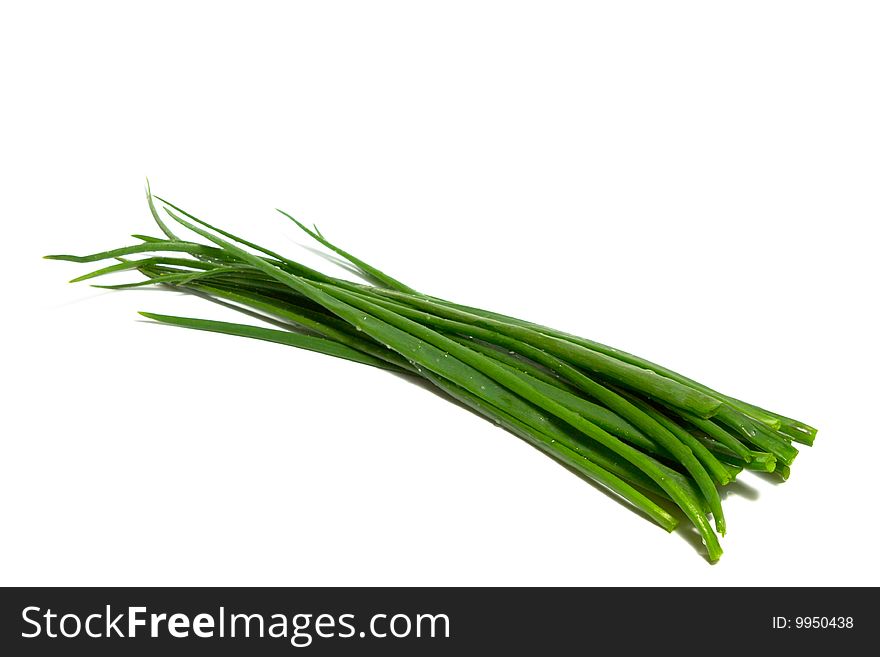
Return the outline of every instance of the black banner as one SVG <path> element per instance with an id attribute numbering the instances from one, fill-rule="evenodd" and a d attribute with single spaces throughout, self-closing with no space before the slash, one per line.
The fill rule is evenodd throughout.
<path id="1" fill-rule="evenodd" d="M 72 649 L 91 655 L 117 655 L 145 651 L 167 655 L 191 655 L 195 650 L 235 654 L 445 654 L 462 649 L 514 650 L 518 654 L 547 654 L 547 650 L 596 650 L 610 646 L 624 651 L 661 648 L 687 654 L 710 654 L 718 650 L 791 649 L 808 644 L 813 649 L 844 649 L 863 644 L 875 621 L 874 590 L 832 589 L 684 589 L 592 588 L 582 589 L 512 588 L 502 589 L 418 588 L 25 588 L 0 591 L 0 650 L 7 655 L 68 654 Z"/>

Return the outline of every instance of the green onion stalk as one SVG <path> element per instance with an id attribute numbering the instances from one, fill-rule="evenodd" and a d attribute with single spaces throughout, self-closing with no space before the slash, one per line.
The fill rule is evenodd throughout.
<path id="1" fill-rule="evenodd" d="M 684 519 L 700 533 L 710 563 L 723 554 L 718 537 L 727 531 L 719 492 L 745 470 L 771 473 L 786 481 L 798 450 L 793 444 L 813 445 L 817 430 L 798 421 L 726 395 L 664 367 L 612 347 L 538 324 L 495 312 L 459 304 L 419 292 L 328 241 L 315 226 L 311 229 L 286 212 L 278 211 L 323 246 L 347 261 L 360 275 L 362 283 L 332 277 L 212 225 L 153 193 L 147 184 L 148 208 L 163 237 L 135 235 L 136 244 L 84 256 L 53 255 L 46 258 L 81 263 L 114 262 L 73 279 L 74 283 L 121 272 L 138 272 L 143 280 L 97 287 L 117 290 L 153 286 L 186 291 L 272 323 L 269 327 L 142 312 L 143 316 L 160 323 L 271 342 L 333 356 L 427 382 L 433 388 L 522 439 L 581 476 L 609 490 L 626 505 L 671 533 Z M 185 230 L 191 237 L 184 239 L 174 231 Z"/>

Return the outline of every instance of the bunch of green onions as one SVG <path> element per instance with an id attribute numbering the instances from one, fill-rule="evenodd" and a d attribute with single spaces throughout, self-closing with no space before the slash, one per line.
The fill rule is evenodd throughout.
<path id="1" fill-rule="evenodd" d="M 812 444 L 817 430 L 805 424 L 723 394 L 668 369 L 617 349 L 534 323 L 422 294 L 339 248 L 286 213 L 308 235 L 349 262 L 369 285 L 333 278 L 209 224 L 152 193 L 146 187 L 150 213 L 165 237 L 136 236 L 137 244 L 85 256 L 55 255 L 47 258 L 84 263 L 112 260 L 116 263 L 76 278 L 74 282 L 134 269 L 147 278 L 138 282 L 97 287 L 122 289 L 155 284 L 190 291 L 271 321 L 277 328 L 146 313 L 140 314 L 162 323 L 268 341 L 315 351 L 422 379 L 479 414 L 500 425 L 583 476 L 601 484 L 669 532 L 675 528 L 683 514 L 702 536 L 710 562 L 717 561 L 722 552 L 716 532 L 725 535 L 725 522 L 718 489 L 731 483 L 743 469 L 774 474 L 785 481 L 798 450 L 791 443 Z M 181 238 L 168 226 L 177 224 L 208 243 Z M 162 220 L 155 201 L 172 221 Z"/>

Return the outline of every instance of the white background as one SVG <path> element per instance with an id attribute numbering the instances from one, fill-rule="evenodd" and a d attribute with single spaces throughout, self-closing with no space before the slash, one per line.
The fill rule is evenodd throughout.
<path id="1" fill-rule="evenodd" d="M 391 585 L 880 584 L 875 556 L 878 426 L 877 222 L 880 217 L 880 9 L 872 2 L 686 2 L 154 3 L 5 3 L 0 24 L 4 273 L 0 584 Z M 137 309 L 213 318 L 228 316 L 203 300 L 160 291 L 110 293 L 64 283 L 87 268 L 38 258 L 52 252 L 85 253 L 130 243 L 129 233 L 154 233 L 142 192 L 147 174 L 155 191 L 200 216 L 332 271 L 331 265 L 299 246 L 307 240 L 273 211 L 277 205 L 320 227 L 327 236 L 420 290 L 542 321 L 638 353 L 728 392 L 820 427 L 816 447 L 804 450 L 784 486 L 743 474 L 744 489 L 725 500 L 729 526 L 721 562 L 712 567 L 682 534 L 668 535 L 502 430 L 410 383 L 374 369 L 288 348 L 138 322 Z"/>

